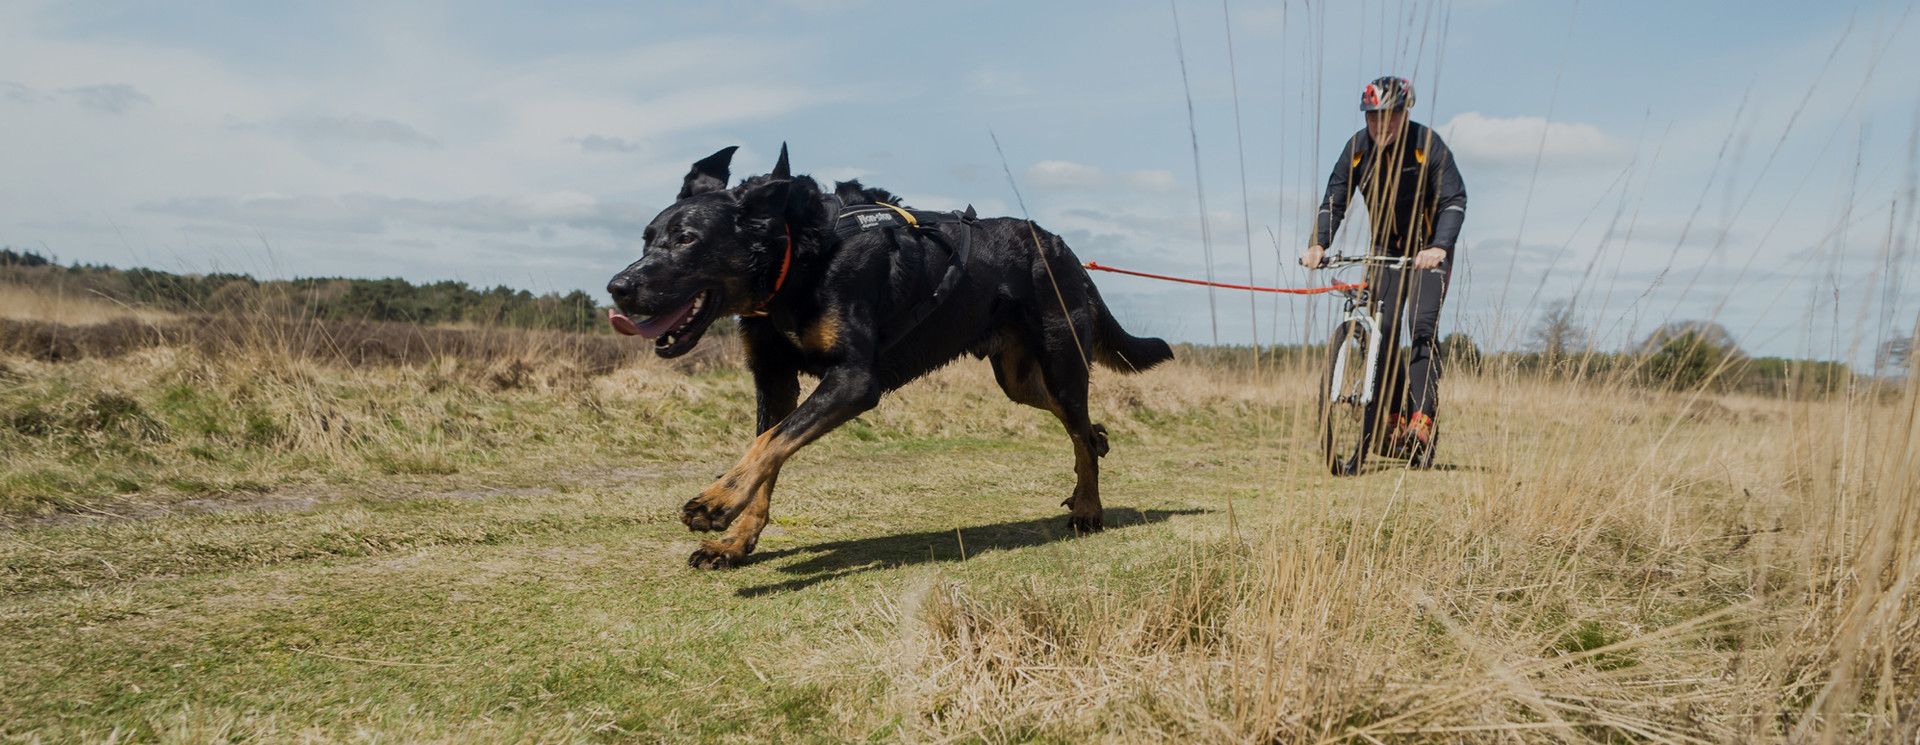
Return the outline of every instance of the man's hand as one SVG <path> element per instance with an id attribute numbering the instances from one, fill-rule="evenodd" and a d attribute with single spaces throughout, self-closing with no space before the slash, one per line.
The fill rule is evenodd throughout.
<path id="1" fill-rule="evenodd" d="M 1436 268 L 1447 258 L 1447 251 L 1434 246 L 1417 253 L 1411 265 L 1416 269 L 1424 270 Z"/>
<path id="2" fill-rule="evenodd" d="M 1309 247 L 1306 252 L 1299 261 L 1304 266 L 1310 269 L 1319 268 L 1324 258 L 1325 247 L 1315 245 Z"/>

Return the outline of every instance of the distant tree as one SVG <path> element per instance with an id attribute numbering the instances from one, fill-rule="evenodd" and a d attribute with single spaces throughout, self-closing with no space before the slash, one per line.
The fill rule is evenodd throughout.
<path id="1" fill-rule="evenodd" d="M 1578 318 L 1572 300 L 1564 299 L 1549 303 L 1532 332 L 1530 343 L 1531 350 L 1541 354 L 1550 361 L 1562 359 L 1587 348 L 1590 336 Z"/>
<path id="2" fill-rule="evenodd" d="M 8 246 L 7 248 L 0 248 L 0 266 L 36 267 L 50 265 L 50 261 L 36 252 L 30 251 L 17 251 Z"/>
<path id="3" fill-rule="evenodd" d="M 1725 327 L 1717 323 L 1705 321 L 1675 321 L 1663 325 L 1650 334 L 1641 344 L 1641 351 L 1647 352 L 1657 349 L 1671 339 L 1683 335 L 1692 334 L 1700 340 L 1717 348 L 1738 352 L 1737 342 Z"/>
<path id="4" fill-rule="evenodd" d="M 1649 385 L 1676 390 L 1690 390 L 1705 386 L 1723 390 L 1738 387 L 1747 373 L 1747 360 L 1725 328 L 1717 323 L 1698 321 L 1684 321 L 1666 324 L 1648 336 L 1641 346 L 1641 352 L 1648 356 L 1643 371 Z"/>
<path id="5" fill-rule="evenodd" d="M 1913 336 L 1907 336 L 1888 340 L 1880 345 L 1876 356 L 1875 371 L 1881 375 L 1904 376 L 1910 372 L 1913 359 Z"/>
<path id="6" fill-rule="evenodd" d="M 333 320 L 406 322 L 424 324 L 463 323 L 604 333 L 608 330 L 594 296 L 581 291 L 537 295 L 503 286 L 482 290 L 454 280 L 416 286 L 405 279 L 302 278 L 262 282 L 244 274 L 180 274 L 144 268 L 125 269 L 77 264 L 65 268 L 36 253 L 0 247 L 0 283 L 37 285 L 71 294 L 97 297 L 120 303 L 188 313 L 259 313 Z"/>

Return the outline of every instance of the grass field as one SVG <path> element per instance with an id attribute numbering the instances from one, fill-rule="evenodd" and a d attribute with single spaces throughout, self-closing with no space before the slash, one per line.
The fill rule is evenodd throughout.
<path id="1" fill-rule="evenodd" d="M 641 359 L 605 373 L 542 353 L 389 365 L 337 364 L 266 343 L 229 355 L 176 345 L 57 363 L 12 356 L 0 366 L 0 740 L 12 742 L 857 742 L 1520 742 L 1908 742 L 1920 733 L 1920 485 L 1914 399 L 1763 398 L 1651 392 L 1594 381 L 1545 381 L 1492 372 L 1448 378 L 1441 468 L 1426 473 L 1382 466 L 1358 478 L 1328 479 L 1317 464 L 1309 370 L 1226 371 L 1177 363 L 1138 377 L 1096 376 L 1094 410 L 1114 436 L 1103 471 L 1109 530 L 1089 537 L 1064 534 L 1072 452 L 1051 416 L 1006 402 L 981 363 L 961 363 L 903 390 L 795 458 L 779 482 L 772 525 L 749 566 L 719 573 L 685 568 L 696 539 L 677 522 L 677 507 L 739 456 L 750 437 L 751 385 L 723 354 L 693 369 Z"/>

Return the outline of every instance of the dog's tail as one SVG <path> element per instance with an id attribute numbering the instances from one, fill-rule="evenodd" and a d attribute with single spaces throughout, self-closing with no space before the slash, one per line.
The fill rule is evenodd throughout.
<path id="1" fill-rule="evenodd" d="M 1087 289 L 1096 320 L 1096 331 L 1092 345 L 1094 359 L 1106 367 L 1125 373 L 1141 372 L 1172 359 L 1173 353 L 1169 345 L 1161 338 L 1133 336 L 1120 326 L 1088 277 Z"/>

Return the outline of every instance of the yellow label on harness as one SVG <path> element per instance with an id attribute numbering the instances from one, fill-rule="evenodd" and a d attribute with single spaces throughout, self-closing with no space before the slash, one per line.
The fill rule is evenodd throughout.
<path id="1" fill-rule="evenodd" d="M 888 207 L 900 215 L 907 223 L 910 227 L 917 227 L 917 222 L 911 213 L 897 206 L 891 204 L 875 202 L 881 206 Z"/>

